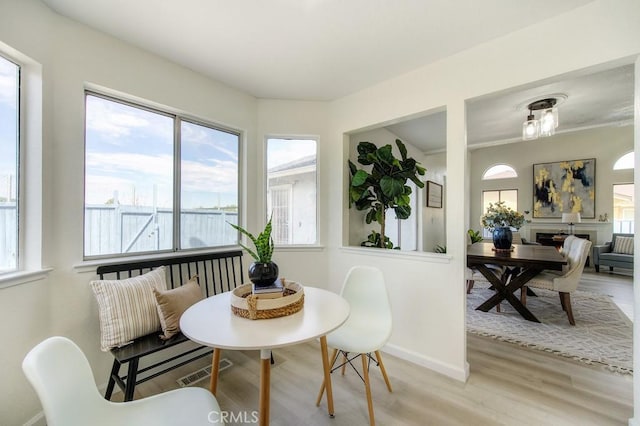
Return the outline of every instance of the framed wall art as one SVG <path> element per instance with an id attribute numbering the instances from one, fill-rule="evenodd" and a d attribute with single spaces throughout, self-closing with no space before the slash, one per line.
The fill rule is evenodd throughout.
<path id="1" fill-rule="evenodd" d="M 439 184 L 432 181 L 426 181 L 426 207 L 442 208 L 442 185 Z"/>
<path id="2" fill-rule="evenodd" d="M 561 218 L 563 213 L 580 213 L 582 218 L 595 218 L 595 159 L 586 159 L 537 164 L 533 164 L 533 218 Z"/>

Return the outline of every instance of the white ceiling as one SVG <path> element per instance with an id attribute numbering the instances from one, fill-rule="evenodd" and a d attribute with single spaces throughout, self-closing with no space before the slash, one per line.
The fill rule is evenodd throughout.
<path id="1" fill-rule="evenodd" d="M 557 96 L 562 100 L 558 105 L 559 117 L 559 127 L 555 130 L 558 134 L 596 127 L 622 125 L 629 125 L 633 123 L 634 65 L 622 65 L 604 69 L 585 70 L 566 76 L 559 76 L 543 83 L 537 83 L 467 101 L 467 143 L 470 148 L 520 141 L 523 123 L 529 113 L 526 107 L 531 101 Z M 445 148 L 446 142 L 446 111 L 391 125 L 385 126 L 391 132 L 425 152 L 436 152 Z"/>
<path id="2" fill-rule="evenodd" d="M 527 1 L 501 0 L 203 0 L 41 0 L 56 12 L 171 60 L 260 98 L 319 100 L 332 100 L 433 62 L 492 39 L 563 13 L 593 0 L 545 0 Z"/>
<path id="3" fill-rule="evenodd" d="M 425 65 L 492 39 L 582 6 L 593 0 L 538 0 L 531 2 L 507 0 L 202 0 L 41 0 L 54 11 L 260 98 L 319 100 L 332 100 Z M 633 69 L 628 66 L 605 70 L 590 70 L 467 101 L 467 142 L 471 147 L 519 140 L 522 123 L 528 114 L 523 104 L 559 92 L 568 96 L 560 107 L 560 132 L 615 123 L 630 123 L 633 115 Z M 446 112 L 439 112 L 421 118 L 386 126 L 391 132 L 425 152 L 444 150 L 446 137 Z"/>

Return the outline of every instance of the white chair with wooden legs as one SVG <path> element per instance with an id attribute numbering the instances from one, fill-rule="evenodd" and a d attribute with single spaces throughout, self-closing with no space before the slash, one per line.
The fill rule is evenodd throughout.
<path id="1" fill-rule="evenodd" d="M 342 288 L 341 295 L 350 303 L 350 315 L 346 322 L 338 329 L 327 335 L 327 344 L 334 349 L 331 357 L 332 371 L 341 369 L 343 375 L 347 364 L 351 365 L 364 381 L 370 424 L 375 425 L 374 411 L 370 387 L 369 368 L 372 361 L 379 366 L 388 390 L 393 392 L 381 357 L 380 350 L 386 343 L 391 335 L 392 327 L 392 313 L 382 272 L 378 268 L 363 266 L 354 266 L 348 273 Z M 358 356 L 361 360 L 361 374 L 352 363 Z M 318 406 L 325 390 L 325 383 L 323 382 L 317 401 Z M 343 364 L 334 367 L 340 354 L 342 354 Z"/>
<path id="2" fill-rule="evenodd" d="M 562 271 L 554 271 L 542 272 L 526 283 L 521 290 L 521 300 L 524 305 L 526 302 L 526 288 L 529 287 L 558 291 L 562 308 L 566 313 L 569 321 L 571 325 L 575 325 L 570 298 L 570 293 L 576 290 L 580 281 L 583 271 L 592 243 L 585 239 L 575 238 L 570 243 L 566 255 L 568 262 L 566 270 Z"/>
<path id="3" fill-rule="evenodd" d="M 48 426 L 76 426 L 157 425 L 161 426 L 202 425 L 223 424 L 221 420 L 222 413 L 214 396 L 207 390 L 200 388 L 184 388 L 129 402 L 112 402 L 103 398 L 97 389 L 90 365 L 80 348 L 69 339 L 62 337 L 50 337 L 34 347 L 24 358 L 22 366 L 24 373 L 36 391 L 41 402 Z"/>

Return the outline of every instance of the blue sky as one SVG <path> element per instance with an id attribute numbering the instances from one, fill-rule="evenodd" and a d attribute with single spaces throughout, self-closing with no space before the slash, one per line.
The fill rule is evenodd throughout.
<path id="1" fill-rule="evenodd" d="M 172 207 L 173 151 L 173 117 L 140 109 L 94 96 L 87 96 L 86 139 L 86 202 L 90 204 L 102 204 L 113 197 L 116 190 L 121 204 L 131 204 L 135 201 L 139 205 L 153 206 L 154 192 L 157 207 Z M 182 121 L 182 146 L 182 208 L 190 208 L 237 205 L 238 153 L 238 136 L 192 123 Z"/>

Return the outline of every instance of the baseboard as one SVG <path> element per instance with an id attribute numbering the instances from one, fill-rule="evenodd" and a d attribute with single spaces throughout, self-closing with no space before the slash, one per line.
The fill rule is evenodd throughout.
<path id="1" fill-rule="evenodd" d="M 402 359 L 437 372 L 446 376 L 462 382 L 466 382 L 469 376 L 469 365 L 466 361 L 464 369 L 457 368 L 449 364 L 446 364 L 423 355 L 399 346 L 391 344 L 384 345 L 383 351 L 398 358 Z"/>
<path id="2" fill-rule="evenodd" d="M 38 413 L 33 417 L 29 420 L 22 425 L 24 426 L 46 426 L 46 420 L 43 412 L 41 411 Z"/>

